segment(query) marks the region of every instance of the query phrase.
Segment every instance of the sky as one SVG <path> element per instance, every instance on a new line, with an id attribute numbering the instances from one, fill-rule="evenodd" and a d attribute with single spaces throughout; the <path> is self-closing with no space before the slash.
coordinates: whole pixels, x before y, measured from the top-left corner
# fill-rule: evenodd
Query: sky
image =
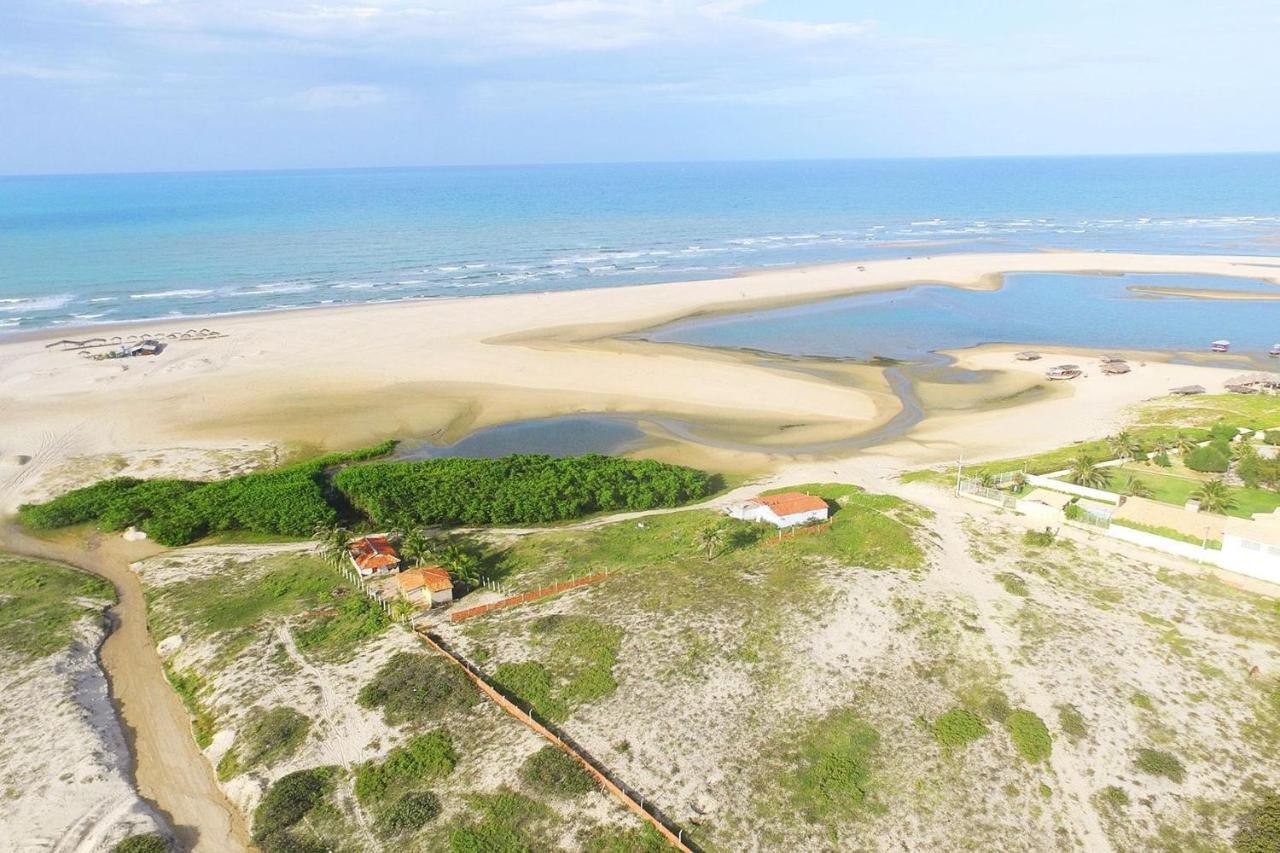
<path id="1" fill-rule="evenodd" d="M 0 174 L 456 164 L 1258 151 L 1280 149 L 1280 2 L 1273 0 L 517 0 L 0 0 Z"/>

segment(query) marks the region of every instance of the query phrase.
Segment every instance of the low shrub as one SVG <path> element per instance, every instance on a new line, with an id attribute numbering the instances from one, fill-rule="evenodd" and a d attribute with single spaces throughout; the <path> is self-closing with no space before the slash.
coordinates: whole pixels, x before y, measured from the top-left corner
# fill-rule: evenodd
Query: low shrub
<path id="1" fill-rule="evenodd" d="M 1216 441 L 1223 441 L 1230 442 L 1236 439 L 1241 432 L 1238 427 L 1220 421 L 1212 426 L 1209 431 L 1210 440 Z"/>
<path id="2" fill-rule="evenodd" d="M 1009 733 L 1015 749 L 1029 762 L 1038 763 L 1048 758 L 1052 750 L 1052 738 L 1043 720 L 1031 711 L 1024 709 L 1018 709 L 1011 712 L 1005 720 L 1004 724 Z"/>
<path id="3" fill-rule="evenodd" d="M 1135 766 L 1138 770 L 1152 775 L 1163 776 L 1177 783 L 1181 783 L 1185 779 L 1186 771 L 1181 762 L 1173 755 L 1163 751 L 1146 748 L 1141 748 L 1138 752 L 1135 762 Z"/>
<path id="4" fill-rule="evenodd" d="M 541 792 L 549 793 L 561 797 L 572 797 L 587 793 L 596 787 L 595 779 L 575 760 L 560 749 L 549 745 L 530 755 L 521 766 L 519 773 L 521 779 Z"/>
<path id="5" fill-rule="evenodd" d="M 154 833 L 139 835 L 133 835 L 119 841 L 112 849 L 114 853 L 167 853 L 171 849 L 168 841 L 161 835 Z"/>
<path id="6" fill-rule="evenodd" d="M 813 723 L 796 743 L 795 769 L 784 781 L 792 791 L 795 803 L 809 820 L 817 821 L 856 814 L 868 807 L 874 784 L 874 759 L 880 740 L 878 732 L 850 710 L 838 710 Z"/>
<path id="7" fill-rule="evenodd" d="M 1023 539 L 1024 544 L 1029 547 L 1047 547 L 1053 545 L 1056 539 L 1056 534 L 1047 526 L 1044 530 L 1029 530 L 1025 532 Z"/>
<path id="8" fill-rule="evenodd" d="M 1029 590 L 1024 578 L 1014 573 L 1006 572 L 1001 572 L 994 575 L 995 579 L 1009 594 L 1024 597 L 1029 596 Z"/>
<path id="9" fill-rule="evenodd" d="M 1059 707 L 1059 725 L 1064 734 L 1074 741 L 1082 739 L 1088 736 L 1087 724 L 1082 714 L 1073 705 L 1064 705 Z"/>
<path id="10" fill-rule="evenodd" d="M 358 693 L 357 702 L 365 708 L 381 708 L 386 722 L 393 726 L 437 719 L 449 711 L 464 710 L 473 706 L 477 699 L 475 690 L 462 673 L 438 657 L 419 653 L 399 652 L 388 660 Z"/>
<path id="11" fill-rule="evenodd" d="M 378 801 L 390 792 L 412 788 L 424 782 L 443 778 L 452 772 L 458 760 L 447 730 L 439 728 L 427 734 L 413 737 L 403 745 L 392 750 L 383 761 L 369 761 L 359 766 L 356 771 L 355 794 L 362 803 Z"/>
<path id="12" fill-rule="evenodd" d="M 1266 791 L 1242 817 L 1237 830 L 1232 839 L 1233 847 L 1238 853 L 1274 853 L 1280 849 L 1280 794 L 1275 791 Z"/>
<path id="13" fill-rule="evenodd" d="M 233 747 L 219 763 L 219 777 L 225 781 L 243 770 L 258 766 L 270 767 L 292 756 L 305 739 L 310 729 L 311 720 L 291 707 L 280 706 L 268 710 L 256 709 L 250 713 L 248 720 L 239 733 Z"/>
<path id="14" fill-rule="evenodd" d="M 1280 430 L 1267 430 L 1264 434 L 1263 441 L 1268 445 L 1276 446 L 1280 444 Z"/>
<path id="15" fill-rule="evenodd" d="M 1209 473 L 1223 473 L 1228 470 L 1230 461 L 1229 454 L 1224 454 L 1218 447 L 1210 446 L 1199 447 L 1187 454 L 1185 461 L 1187 467 L 1198 472 Z"/>
<path id="16" fill-rule="evenodd" d="M 255 841 L 270 839 L 281 834 L 297 823 L 327 796 L 336 768 L 327 766 L 307 769 L 288 774 L 277 780 L 266 792 L 254 813 L 253 834 Z M 284 839 L 276 839 L 279 844 L 285 844 Z"/>
<path id="17" fill-rule="evenodd" d="M 945 747 L 963 747 L 987 734 L 988 728 L 981 718 L 964 709 L 955 708 L 939 716 L 932 725 L 932 731 L 936 740 Z"/>
<path id="18" fill-rule="evenodd" d="M 380 833 L 391 836 L 407 834 L 418 830 L 439 816 L 442 810 L 439 798 L 431 792 L 421 791 L 406 793 L 388 806 L 378 818 L 377 826 Z"/>
<path id="19" fill-rule="evenodd" d="M 1117 786 L 1109 786 L 1099 791 L 1099 798 L 1104 804 L 1113 809 L 1118 809 L 1128 805 L 1130 801 L 1128 794 L 1124 789 Z"/>

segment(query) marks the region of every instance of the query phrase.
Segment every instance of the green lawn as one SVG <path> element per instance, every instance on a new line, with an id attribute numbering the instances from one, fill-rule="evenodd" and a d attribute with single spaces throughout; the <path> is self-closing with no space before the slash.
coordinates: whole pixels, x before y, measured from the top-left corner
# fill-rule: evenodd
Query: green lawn
<path id="1" fill-rule="evenodd" d="M 72 626 L 83 616 L 97 613 L 115 601 L 115 591 L 109 583 L 95 576 L 64 566 L 8 555 L 0 554 L 0 648 L 28 662 L 58 652 L 72 642 Z"/>
<path id="2" fill-rule="evenodd" d="M 1151 499 L 1181 507 L 1206 479 L 1178 466 L 1168 470 L 1175 472 L 1182 470 L 1183 474 L 1158 472 L 1140 464 L 1129 464 L 1115 470 L 1111 475 L 1109 489 L 1123 493 L 1123 484 L 1131 476 L 1146 484 L 1152 491 Z M 1242 487 L 1231 490 L 1236 506 L 1226 514 L 1248 519 L 1255 513 L 1266 513 L 1280 507 L 1280 493 L 1259 489 Z"/>

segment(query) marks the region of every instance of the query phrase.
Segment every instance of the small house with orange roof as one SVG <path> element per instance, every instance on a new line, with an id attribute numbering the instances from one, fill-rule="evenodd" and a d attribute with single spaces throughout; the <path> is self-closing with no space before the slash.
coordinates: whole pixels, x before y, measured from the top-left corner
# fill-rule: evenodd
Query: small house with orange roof
<path id="1" fill-rule="evenodd" d="M 453 582 L 447 570 L 439 566 L 421 566 L 401 572 L 395 580 L 400 595 L 407 601 L 422 606 L 431 606 L 450 603 L 453 598 Z"/>
<path id="2" fill-rule="evenodd" d="M 348 544 L 348 550 L 354 566 L 362 578 L 382 577 L 392 575 L 400 570 L 402 562 L 399 554 L 385 536 L 369 536 L 354 540 Z"/>
<path id="3" fill-rule="evenodd" d="M 741 520 L 769 523 L 779 528 L 783 528 L 823 521 L 829 517 L 829 507 L 826 501 L 819 497 L 800 492 L 786 492 L 778 494 L 758 496 L 740 504 L 730 506 L 727 510 L 728 515 Z"/>

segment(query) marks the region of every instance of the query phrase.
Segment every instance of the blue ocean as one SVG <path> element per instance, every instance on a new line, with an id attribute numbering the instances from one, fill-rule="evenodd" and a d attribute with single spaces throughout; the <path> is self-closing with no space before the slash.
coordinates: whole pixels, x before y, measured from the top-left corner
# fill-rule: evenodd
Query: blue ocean
<path id="1" fill-rule="evenodd" d="M 1233 155 L 586 165 L 172 174 L 0 177 L 0 334 L 45 327 L 374 301 L 595 287 L 714 277 L 776 266 L 953 252 L 1064 248 L 1202 253 L 1273 254 L 1280 251 L 1280 155 Z"/>

